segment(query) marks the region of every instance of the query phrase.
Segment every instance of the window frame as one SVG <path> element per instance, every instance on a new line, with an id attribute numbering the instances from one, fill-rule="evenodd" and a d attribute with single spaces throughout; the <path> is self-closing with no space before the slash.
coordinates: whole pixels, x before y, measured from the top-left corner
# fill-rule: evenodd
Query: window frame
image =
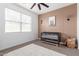
<path id="1" fill-rule="evenodd" d="M 20 13 L 20 17 L 19 15 L 20 19 L 19 17 L 20 21 L 14 21 L 6 19 L 6 11 L 7 13 L 6 9 L 8 9 L 10 8 L 5 8 L 5 26 L 6 26 L 6 22 L 10 22 L 19 23 L 20 27 L 19 31 L 11 31 L 13 32 L 31 32 L 32 31 L 32 18 L 31 16 L 21 13 L 17 11 L 11 9 L 10 10 L 14 11 L 12 12 Z M 23 18 L 22 20 L 22 15 L 29 16 L 31 18 L 30 22 L 31 20 L 30 26 L 31 24 L 31 28 L 30 29 L 31 31 L 27 31 L 28 30 L 24 31 L 22 29 L 22 25 L 24 24 L 26 24 L 24 25 L 29 24 L 29 23 L 22 22 Z M 6 32 L 6 27 L 5 28 L 5 32 Z M 7 32 L 11 32 L 9 31 L 7 31 Z"/>

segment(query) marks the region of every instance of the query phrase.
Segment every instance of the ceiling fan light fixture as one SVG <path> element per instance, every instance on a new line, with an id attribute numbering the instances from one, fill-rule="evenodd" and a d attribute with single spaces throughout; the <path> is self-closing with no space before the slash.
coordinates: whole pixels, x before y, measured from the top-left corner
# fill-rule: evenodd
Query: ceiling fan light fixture
<path id="1" fill-rule="evenodd" d="M 32 8 L 36 5 L 38 5 L 39 10 L 41 10 L 41 6 L 40 5 L 44 6 L 48 8 L 50 7 L 46 4 L 44 3 L 34 3 L 30 9 L 34 9 Z"/>

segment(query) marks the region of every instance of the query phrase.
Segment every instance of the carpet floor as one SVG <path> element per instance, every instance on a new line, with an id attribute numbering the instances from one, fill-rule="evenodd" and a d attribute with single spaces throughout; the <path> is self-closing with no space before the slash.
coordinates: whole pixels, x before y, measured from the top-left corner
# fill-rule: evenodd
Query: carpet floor
<path id="1" fill-rule="evenodd" d="M 30 44 L 30 45 L 25 46 L 21 48 L 17 49 L 6 54 L 3 55 L 5 56 L 67 56 L 63 54 L 57 52 L 44 47 L 34 44 Z"/>
<path id="2" fill-rule="evenodd" d="M 62 54 L 69 56 L 79 56 L 79 50 L 78 49 L 74 49 L 68 48 L 64 46 L 59 46 L 58 48 L 58 46 L 53 44 L 49 44 L 49 43 L 38 40 L 33 41 L 29 42 L 19 45 L 6 49 L 5 49 L 1 51 L 0 52 L 0 56 L 2 56 L 10 52 L 23 47 L 29 45 L 33 43 L 34 44 L 45 48 L 49 49 L 53 51 L 55 51 Z"/>

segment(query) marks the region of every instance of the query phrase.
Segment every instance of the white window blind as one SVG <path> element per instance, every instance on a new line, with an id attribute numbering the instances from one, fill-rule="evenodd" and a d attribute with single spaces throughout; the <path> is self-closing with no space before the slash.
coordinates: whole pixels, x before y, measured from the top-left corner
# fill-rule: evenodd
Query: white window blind
<path id="1" fill-rule="evenodd" d="M 7 22 L 6 20 L 5 27 L 5 32 L 20 32 L 20 24 L 19 23 L 11 22 Z"/>
<path id="2" fill-rule="evenodd" d="M 16 11 L 11 9 L 5 8 L 5 32 L 31 32 L 32 30 L 31 26 L 32 27 L 31 23 L 32 23 L 31 17 L 27 15 L 25 15 Z"/>
<path id="3" fill-rule="evenodd" d="M 22 32 L 28 32 L 32 31 L 31 26 L 31 17 L 26 15 L 22 14 Z"/>
<path id="4" fill-rule="evenodd" d="M 16 11 L 6 8 L 5 10 L 5 14 L 6 18 L 5 19 L 10 21 L 14 21 L 19 22 L 21 21 L 20 17 L 20 13 Z"/>

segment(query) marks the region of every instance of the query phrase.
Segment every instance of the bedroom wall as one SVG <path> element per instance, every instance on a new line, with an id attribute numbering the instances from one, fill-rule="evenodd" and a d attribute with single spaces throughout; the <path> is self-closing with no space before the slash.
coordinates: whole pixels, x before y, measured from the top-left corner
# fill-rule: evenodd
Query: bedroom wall
<path id="1" fill-rule="evenodd" d="M 77 4 L 72 4 L 74 5 L 70 5 L 66 7 L 62 8 L 49 12 L 42 14 L 38 16 L 39 22 L 39 34 L 42 32 L 60 32 L 64 35 L 61 35 L 66 38 L 69 37 L 76 37 L 77 35 L 77 23 L 76 25 L 77 21 Z M 56 26 L 49 27 L 48 24 L 48 17 L 50 17 L 51 16 L 56 16 Z M 67 17 L 70 16 L 70 21 L 67 21 Z M 41 25 L 41 21 L 42 19 L 42 23 Z"/>
<path id="2" fill-rule="evenodd" d="M 77 5 L 77 36 L 78 46 L 78 50 L 79 48 L 79 2 Z"/>
<path id="3" fill-rule="evenodd" d="M 15 4 L 3 3 L 1 3 L 0 6 L 0 50 L 8 48 L 16 45 L 24 43 L 30 41 L 34 40 L 38 37 L 37 33 L 38 35 L 38 18 L 37 14 L 33 13 L 34 12 L 28 11 L 28 10 L 21 7 Z M 5 8 L 9 8 L 20 12 L 24 14 L 29 15 L 32 17 L 32 32 L 19 32 L 9 33 L 5 33 Z"/>

